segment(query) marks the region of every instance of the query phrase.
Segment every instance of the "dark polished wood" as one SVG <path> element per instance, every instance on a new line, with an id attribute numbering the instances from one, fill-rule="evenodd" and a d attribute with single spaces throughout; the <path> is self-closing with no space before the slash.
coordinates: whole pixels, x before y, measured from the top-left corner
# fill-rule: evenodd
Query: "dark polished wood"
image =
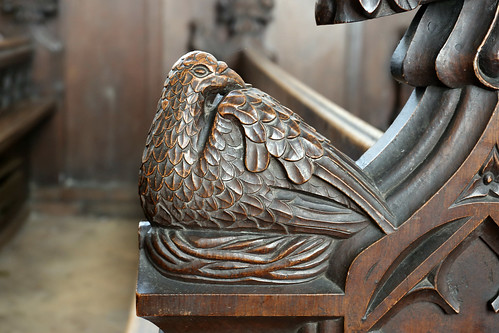
<path id="1" fill-rule="evenodd" d="M 142 141 L 138 139 L 147 128 L 150 121 L 147 116 L 154 109 L 156 97 L 159 91 L 163 75 L 161 71 L 153 72 L 150 67 L 158 68 L 161 64 L 160 34 L 162 28 L 157 18 L 161 12 L 161 6 L 157 0 L 140 1 L 128 0 L 125 4 L 122 0 L 104 1 L 63 1 L 62 8 L 64 13 L 61 17 L 61 30 L 65 32 L 63 41 L 66 49 L 63 60 L 65 64 L 64 81 L 66 88 L 63 113 L 65 123 L 59 124 L 57 130 L 63 132 L 65 144 L 60 153 L 64 161 L 63 170 L 64 176 L 76 182 L 117 182 L 136 181 L 138 162 L 128 157 L 140 154 Z M 89 51 L 93 56 L 89 58 Z"/>
<path id="2" fill-rule="evenodd" d="M 140 259 L 137 292 L 137 314 L 155 323 L 165 332 L 496 332 L 499 328 L 499 99 L 496 83 L 498 1 L 343 1 L 318 1 L 316 17 L 321 24 L 355 21 L 410 10 L 422 5 L 391 59 L 394 77 L 416 88 L 391 127 L 356 161 L 351 160 L 298 116 L 264 92 L 249 86 L 223 63 L 203 52 L 189 53 L 178 61 L 168 76 L 143 154 L 139 191 L 148 221 L 141 223 L 139 231 Z M 249 60 L 241 67 L 250 73 L 252 68 L 263 69 Z M 298 262 L 293 260 L 308 249 L 313 254 Z M 328 251 L 317 251 L 312 245 L 326 244 Z M 306 275 L 311 267 L 317 267 L 315 276 Z M 328 257 L 328 267 L 315 258 Z M 310 108 L 311 115 L 321 115 L 317 108 Z"/>

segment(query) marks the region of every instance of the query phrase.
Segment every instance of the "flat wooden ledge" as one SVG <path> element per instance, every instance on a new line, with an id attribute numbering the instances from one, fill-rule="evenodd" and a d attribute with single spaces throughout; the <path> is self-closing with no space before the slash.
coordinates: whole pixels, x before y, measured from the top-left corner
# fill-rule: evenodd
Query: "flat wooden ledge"
<path id="1" fill-rule="evenodd" d="M 44 119 L 50 115 L 55 109 L 55 101 L 51 99 L 49 100 L 20 102 L 7 110 L 0 113 L 0 153 L 20 139 L 30 131 Z"/>
<path id="2" fill-rule="evenodd" d="M 4 68 L 12 65 L 21 63 L 27 60 L 31 57 L 33 53 L 34 47 L 29 37 L 23 36 L 18 37 L 10 38 L 4 40 L 0 40 L 0 68 Z"/>

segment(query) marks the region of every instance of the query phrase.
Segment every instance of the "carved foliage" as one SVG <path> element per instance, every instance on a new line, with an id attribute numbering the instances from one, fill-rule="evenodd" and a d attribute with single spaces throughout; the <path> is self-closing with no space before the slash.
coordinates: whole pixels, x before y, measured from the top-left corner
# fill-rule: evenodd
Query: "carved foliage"
<path id="1" fill-rule="evenodd" d="M 494 89 L 499 89 L 499 60 L 498 55 L 499 9 L 497 0 L 483 0 L 483 5 L 477 6 L 474 0 L 439 1 L 433 0 L 318 0 L 316 7 L 316 20 L 318 24 L 327 24 L 358 21 L 415 9 L 419 5 L 423 5 L 405 35 L 395 53 L 392 62 L 392 69 L 397 79 L 417 87 L 426 86 L 438 83 L 453 88 L 471 84 L 481 85 Z M 470 22 L 474 22 L 473 29 L 469 29 Z"/>

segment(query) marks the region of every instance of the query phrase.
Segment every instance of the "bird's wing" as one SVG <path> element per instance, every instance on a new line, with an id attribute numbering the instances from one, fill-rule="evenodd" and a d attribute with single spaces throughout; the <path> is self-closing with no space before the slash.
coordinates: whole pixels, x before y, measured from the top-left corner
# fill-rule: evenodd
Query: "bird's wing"
<path id="1" fill-rule="evenodd" d="M 288 220 L 287 226 L 291 225 L 298 231 L 329 229 L 340 236 L 343 232 L 345 237 L 363 228 L 370 220 L 367 215 L 371 216 L 383 230 L 389 213 L 383 201 L 370 181 L 356 165 L 353 161 L 332 146 L 326 138 L 320 134 L 300 117 L 267 94 L 255 88 L 231 91 L 218 106 L 218 113 L 225 118 L 236 117 L 244 134 L 245 146 L 244 161 L 246 167 L 250 172 L 264 174 L 275 173 L 276 168 L 269 168 L 272 160 L 278 161 L 284 170 L 288 185 L 276 187 L 272 190 L 274 210 L 279 206 L 283 211 L 276 211 L 274 215 L 280 215 L 278 221 Z M 323 193 L 313 189 L 324 185 Z"/>
<path id="2" fill-rule="evenodd" d="M 277 158 L 284 168 L 290 180 L 297 184 L 303 184 L 311 178 L 314 168 L 312 161 L 324 155 L 323 141 L 327 140 L 307 124 L 297 115 L 270 96 L 255 88 L 246 89 L 233 91 L 227 95 L 219 106 L 218 111 L 224 117 L 231 115 L 238 119 L 244 131 L 245 137 L 245 164 L 249 171 L 260 172 L 268 168 L 271 156 Z"/>

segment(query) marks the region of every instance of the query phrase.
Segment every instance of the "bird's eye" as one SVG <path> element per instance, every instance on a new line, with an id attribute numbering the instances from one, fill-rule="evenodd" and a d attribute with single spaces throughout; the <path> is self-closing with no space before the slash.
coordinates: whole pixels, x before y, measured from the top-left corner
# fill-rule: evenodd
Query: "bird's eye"
<path id="1" fill-rule="evenodd" d="M 192 70 L 193 74 L 197 77 L 201 78 L 207 76 L 209 73 L 209 71 L 207 67 L 203 65 L 196 65 Z"/>

